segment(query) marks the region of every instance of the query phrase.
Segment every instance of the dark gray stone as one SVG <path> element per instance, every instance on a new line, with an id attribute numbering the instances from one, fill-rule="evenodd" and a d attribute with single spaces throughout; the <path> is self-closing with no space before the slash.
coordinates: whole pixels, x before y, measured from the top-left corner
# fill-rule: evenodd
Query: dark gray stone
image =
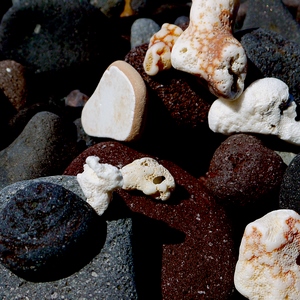
<path id="1" fill-rule="evenodd" d="M 28 123 L 22 132 L 14 142 L 0 152 L 0 188 L 1 188 L 18 181 L 41 177 L 61 174 L 68 164 L 78 155 L 77 151 L 76 136 L 76 128 L 64 123 L 60 117 L 50 112 L 40 112 L 35 115 Z"/>
<path id="2" fill-rule="evenodd" d="M 296 102 L 300 102 L 300 45 L 294 42 L 288 40 L 279 34 L 261 28 L 245 34 L 241 39 L 241 43 L 244 48 L 250 63 L 250 67 L 254 67 L 256 71 L 249 69 L 247 77 L 252 77 L 255 72 L 258 76 L 265 77 L 275 77 L 285 82 L 289 87 L 290 94 L 294 97 Z"/>
<path id="3" fill-rule="evenodd" d="M 4 16 L 0 26 L 0 48 L 3 55 L 22 64 L 37 73 L 59 70 L 91 61 L 99 61 L 100 57 L 104 57 L 108 55 L 110 51 L 113 52 L 113 42 L 117 37 L 112 36 L 113 31 L 105 15 L 98 9 L 85 0 L 73 0 L 69 1 L 51 0 L 44 1 L 38 0 L 29 0 L 27 1 L 21 1 L 12 6 Z M 111 39 L 108 44 L 108 37 Z"/>
<path id="4" fill-rule="evenodd" d="M 146 18 L 140 18 L 136 20 L 132 23 L 131 30 L 131 48 L 136 48 L 134 47 L 139 46 L 145 43 L 149 43 L 150 39 L 153 35 L 155 33 L 160 30 L 160 26 L 154 21 L 150 19 Z"/>
<path id="5" fill-rule="evenodd" d="M 286 39 L 291 40 L 300 44 L 300 25 L 296 21 L 293 16 L 282 2 L 281 0 L 248 0 L 248 7 L 247 12 L 242 28 L 242 30 L 250 28 L 260 27 L 274 32 L 282 35 Z"/>
<path id="6" fill-rule="evenodd" d="M 16 275 L 0 264 L 0 299 L 6 300 L 23 299 L 37 300 L 44 299 L 62 299 L 71 300 L 78 299 L 82 300 L 87 299 L 102 299 L 131 300 L 138 299 L 135 284 L 135 277 L 132 250 L 132 221 L 128 218 L 107 221 L 107 233 L 105 243 L 99 254 L 94 257 L 88 264 L 78 271 L 65 278 L 49 282 L 36 282 L 28 281 Z M 8 186 L 0 191 L 0 210 L 4 206 L 9 196 L 15 194 L 17 190 L 26 186 L 34 182 L 49 182 L 60 185 L 70 190 L 79 196 L 84 198 L 82 191 L 77 181 L 76 176 L 50 176 L 31 180 L 21 181 Z"/>
<path id="7" fill-rule="evenodd" d="M 15 194 L 9 196 L 7 204 L 0 213 L 0 262 L 18 276 L 31 281 L 47 281 L 59 279 L 68 276 L 83 266 L 99 252 L 104 243 L 106 235 L 106 222 L 97 214 L 93 208 L 77 195 L 61 186 L 52 183 L 40 181 L 32 183 L 22 189 L 18 189 Z"/>
<path id="8" fill-rule="evenodd" d="M 0 25 L 0 58 L 14 60 L 23 65 L 31 76 L 30 80 L 34 86 L 34 93 L 43 95 L 55 93 L 57 97 L 61 98 L 74 89 L 79 89 L 88 94 L 92 93 L 102 74 L 112 61 L 123 58 L 130 48 L 129 43 L 122 38 L 116 26 L 96 7 L 90 4 L 88 0 L 70 0 L 66 1 L 56 0 L 26 0 L 16 2 L 5 14 Z"/>

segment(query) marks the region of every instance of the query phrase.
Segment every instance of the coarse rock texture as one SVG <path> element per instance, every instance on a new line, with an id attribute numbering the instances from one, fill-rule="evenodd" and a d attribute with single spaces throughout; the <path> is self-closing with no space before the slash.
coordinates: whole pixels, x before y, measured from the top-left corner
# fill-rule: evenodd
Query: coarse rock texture
<path id="1" fill-rule="evenodd" d="M 283 3 L 288 1 L 276 0 L 248 0 L 247 11 L 243 24 L 242 29 L 243 30 L 256 27 L 262 28 L 275 33 L 279 34 L 288 40 L 296 42 L 300 45 L 300 26 L 286 6 Z"/>
<path id="2" fill-rule="evenodd" d="M 300 154 L 298 153 L 292 160 L 285 172 L 283 178 L 280 189 L 279 202 L 279 207 L 282 209 L 291 209 L 295 211 L 300 214 L 300 188 L 299 184 L 300 176 Z"/>
<path id="3" fill-rule="evenodd" d="M 290 40 L 286 39 L 278 33 L 261 28 L 245 33 L 241 38 L 241 43 L 243 46 L 247 55 L 248 59 L 251 63 L 251 69 L 252 75 L 250 76 L 253 80 L 257 75 L 256 79 L 263 77 L 274 77 L 280 79 L 288 85 L 290 93 L 298 104 L 300 100 L 300 45 Z"/>
<path id="4" fill-rule="evenodd" d="M 33 117 L 28 123 L 20 135 L 6 148 L 0 152 L 0 189 L 12 183 L 22 180 L 33 179 L 39 177 L 61 174 L 68 164 L 75 158 L 78 153 L 75 128 L 66 123 L 58 116 L 50 112 L 40 112 Z"/>
<path id="5" fill-rule="evenodd" d="M 25 73 L 26 73 L 24 66 L 14 61 L 10 60 L 0 61 L 0 89 L 8 99 L 14 109 L 18 111 L 25 106 L 27 98 L 27 92 L 28 94 L 27 88 L 26 77 Z M 5 110 L 7 114 L 7 109 L 5 109 Z"/>
<path id="6" fill-rule="evenodd" d="M 201 178 L 205 183 L 206 186 L 216 199 L 224 205 L 235 204 L 233 205 L 242 206 L 259 201 L 265 201 L 272 196 L 275 201 L 279 194 L 279 188 L 285 171 L 287 166 L 278 154 L 264 145 L 262 141 L 258 137 L 248 134 L 236 134 L 227 138 L 216 150 L 212 158 L 208 171 L 205 176 Z"/>
<path id="7" fill-rule="evenodd" d="M 256 218 L 262 217 L 265 213 L 278 208 L 279 196 L 279 191 L 283 176 L 286 169 L 286 165 L 278 154 L 266 146 L 259 137 L 248 134 L 236 134 L 229 137 L 221 143 L 214 153 L 208 171 L 205 176 L 199 178 L 219 203 L 224 206 L 233 224 L 234 238 L 236 242 L 237 252 L 244 230 L 245 226 Z M 274 144 L 273 140 L 268 144 Z"/>
<path id="8" fill-rule="evenodd" d="M 93 256 L 99 252 L 104 243 L 106 235 L 106 222 L 100 218 L 90 205 L 75 194 L 58 185 L 41 181 L 27 186 L 6 197 L 7 205 L 0 211 L 0 260 L 2 264 L 18 276 L 30 281 L 47 281 L 56 280 L 67 276 L 87 263 Z"/>
<path id="9" fill-rule="evenodd" d="M 231 232 L 227 217 L 222 207 L 217 205 L 214 200 L 206 191 L 203 185 L 196 179 L 172 162 L 155 158 L 173 175 L 177 187 L 168 201 L 164 202 L 153 200 L 150 196 L 146 196 L 139 191 L 131 191 L 119 190 L 114 193 L 113 199 L 108 209 L 102 216 L 129 214 L 132 218 L 134 226 L 133 232 L 137 290 L 140 299 L 182 299 L 186 297 L 193 299 L 228 299 L 233 295 L 232 274 L 236 259 Z M 101 163 L 108 163 L 120 168 L 139 158 L 145 157 L 145 153 L 138 152 L 121 143 L 113 141 L 99 143 L 82 152 L 65 170 L 64 175 L 76 175 L 82 171 L 84 162 L 87 156 L 95 155 L 99 157 Z"/>
<path id="10" fill-rule="evenodd" d="M 68 299 L 77 299 L 79 296 L 88 299 L 138 299 L 135 284 L 132 250 L 132 220 L 129 218 L 116 218 L 107 220 L 105 242 L 101 249 L 101 251 L 92 258 L 89 263 L 68 276 L 54 281 L 40 282 L 29 281 L 17 276 L 2 265 L 0 265 L 0 295 L 1 299 L 18 299 L 25 297 L 32 300 L 61 298 Z M 84 196 L 75 176 L 51 176 L 39 178 L 33 180 L 21 181 L 8 186 L 0 191 L 0 206 L 2 210 L 10 199 L 19 191 L 33 184 L 38 184 L 42 182 L 48 182 L 63 187 L 84 200 Z M 82 262 L 78 261 L 77 266 Z"/>

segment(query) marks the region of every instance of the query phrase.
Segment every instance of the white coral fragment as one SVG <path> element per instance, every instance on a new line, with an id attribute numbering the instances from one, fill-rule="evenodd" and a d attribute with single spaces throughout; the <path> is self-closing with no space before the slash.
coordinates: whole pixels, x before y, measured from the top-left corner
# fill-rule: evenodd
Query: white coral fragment
<path id="1" fill-rule="evenodd" d="M 160 30 L 151 37 L 146 54 L 144 59 L 143 66 L 145 71 L 148 75 L 153 76 L 157 74 L 158 72 L 172 68 L 171 59 L 171 53 L 173 46 L 177 39 L 181 34 L 183 32 L 181 28 L 172 24 L 166 23 L 162 25 Z"/>
<path id="2" fill-rule="evenodd" d="M 206 82 L 210 92 L 220 98 L 233 100 L 240 96 L 244 88 L 244 82 L 247 71 L 247 56 L 241 44 L 232 34 L 232 27 L 237 10 L 239 6 L 239 1 L 219 0 L 210 1 L 204 0 L 193 0 L 190 12 L 190 22 L 188 27 L 180 36 L 175 43 L 171 53 L 171 61 L 174 68 L 197 76 L 201 79 Z"/>
<path id="3" fill-rule="evenodd" d="M 285 209 L 279 209 L 271 212 L 247 225 L 240 245 L 238 263 L 237 261 L 234 277 L 234 283 L 237 290 L 243 295 L 249 299 L 254 300 L 295 299 L 300 299 L 300 268 L 299 264 L 300 246 L 300 215 L 293 210 Z"/>
<path id="4" fill-rule="evenodd" d="M 95 156 L 88 156 L 86 159 L 86 164 L 84 164 L 84 169 L 83 173 L 77 174 L 77 179 L 82 190 L 87 199 L 87 201 L 95 210 L 99 215 L 102 215 L 109 205 L 111 201 L 113 191 L 117 189 L 122 187 L 123 183 L 123 178 L 122 174 L 118 168 L 109 164 L 99 164 L 99 157 Z"/>
<path id="5" fill-rule="evenodd" d="M 145 158 L 138 159 L 127 165 L 122 168 L 121 171 L 124 181 L 122 188 L 126 190 L 132 190 L 136 189 L 142 191 L 144 194 L 149 195 L 157 199 L 166 200 L 170 198 L 172 192 L 175 188 L 175 181 L 173 177 L 167 169 L 163 166 L 158 163 L 155 159 L 147 157 L 143 157 Z"/>
<path id="6" fill-rule="evenodd" d="M 267 78 L 259 79 L 250 84 L 240 97 L 234 101 L 227 101 L 223 99 L 218 99 L 214 101 L 210 108 L 208 115 L 208 121 L 210 129 L 214 132 L 221 133 L 227 135 L 235 133 L 254 133 L 270 135 L 274 135 L 283 140 L 296 145 L 300 145 L 300 123 L 295 120 L 297 116 L 296 109 L 296 103 L 290 100 L 289 89 L 287 85 L 278 78 Z M 286 108 L 283 111 L 281 108 L 282 106 Z"/>

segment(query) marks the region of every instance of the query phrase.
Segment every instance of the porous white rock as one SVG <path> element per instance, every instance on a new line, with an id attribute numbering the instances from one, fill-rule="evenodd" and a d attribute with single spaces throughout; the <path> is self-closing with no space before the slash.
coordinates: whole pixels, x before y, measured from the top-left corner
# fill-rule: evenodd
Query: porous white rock
<path id="1" fill-rule="evenodd" d="M 169 171 L 165 167 L 158 163 L 155 159 L 146 157 L 139 159 L 135 160 L 131 163 L 121 168 L 121 174 L 122 172 L 124 182 L 122 188 L 126 190 L 134 190 L 136 189 L 142 191 L 144 194 L 149 195 L 156 199 L 165 200 L 170 199 L 171 193 L 175 188 L 175 181 L 173 177 Z"/>
<path id="2" fill-rule="evenodd" d="M 227 101 L 220 98 L 214 101 L 210 108 L 208 115 L 208 121 L 210 129 L 215 132 L 227 135 L 235 133 L 254 133 L 270 135 L 274 135 L 283 140 L 292 144 L 300 145 L 300 123 L 295 120 L 297 115 L 296 110 L 296 102 L 290 101 L 289 88 L 284 82 L 276 78 L 264 78 L 255 81 L 247 87 L 241 96 L 234 101 Z M 286 107 L 283 109 L 280 107 Z"/>
<path id="3" fill-rule="evenodd" d="M 145 120 L 147 96 L 147 89 L 144 81 L 138 72 L 127 62 L 119 60 L 112 63 L 104 72 L 96 89 L 83 108 L 81 116 L 81 120 L 84 131 L 91 136 L 97 137 L 110 138 L 121 141 L 130 141 L 138 139 L 142 132 Z"/>
<path id="4" fill-rule="evenodd" d="M 171 52 L 174 45 L 178 37 L 182 34 L 183 30 L 178 26 L 168 23 L 164 23 L 159 31 L 152 36 L 149 43 L 147 52 L 144 59 L 143 66 L 145 71 L 148 75 L 153 76 L 157 74 L 158 72 L 172 68 L 171 59 Z"/>
<path id="5" fill-rule="evenodd" d="M 234 283 L 237 290 L 248 299 L 255 300 L 259 300 L 300 299 L 300 215 L 293 210 L 285 209 L 273 211 L 247 225 L 240 245 L 238 261 L 236 265 L 234 276 Z"/>
<path id="6" fill-rule="evenodd" d="M 172 66 L 176 69 L 199 76 L 199 78 L 205 81 L 210 91 L 219 98 L 223 98 L 231 100 L 236 99 L 244 91 L 244 82 L 247 71 L 247 56 L 241 44 L 232 34 L 232 28 L 240 2 L 236 0 L 216 0 L 212 1 L 202 0 L 193 0 L 190 12 L 190 21 L 189 25 L 176 41 L 171 52 L 171 60 Z"/>
<path id="7" fill-rule="evenodd" d="M 123 178 L 122 174 L 118 168 L 109 164 L 99 164 L 99 157 L 95 156 L 88 156 L 86 159 L 86 164 L 83 165 L 84 169 L 83 173 L 77 174 L 77 180 L 83 192 L 87 199 L 87 201 L 95 210 L 99 215 L 102 215 L 108 207 L 110 202 L 111 202 L 113 191 L 123 186 Z"/>

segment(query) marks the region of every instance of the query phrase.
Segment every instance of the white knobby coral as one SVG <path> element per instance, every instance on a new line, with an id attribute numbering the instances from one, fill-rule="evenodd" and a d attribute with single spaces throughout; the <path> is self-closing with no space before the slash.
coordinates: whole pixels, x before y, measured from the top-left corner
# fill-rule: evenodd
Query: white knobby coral
<path id="1" fill-rule="evenodd" d="M 158 163 L 155 159 L 146 157 L 136 160 L 120 169 L 122 173 L 124 182 L 122 188 L 126 190 L 132 190 L 136 189 L 142 191 L 144 194 L 149 195 L 157 199 L 166 200 L 170 198 L 172 192 L 175 188 L 175 181 L 173 177 L 167 169 Z"/>
<path id="2" fill-rule="evenodd" d="M 77 174 L 77 179 L 82 190 L 87 199 L 87 201 L 95 210 L 101 216 L 107 208 L 112 199 L 112 195 L 113 191 L 123 186 L 123 178 L 122 174 L 118 168 L 109 164 L 99 164 L 99 157 L 95 156 L 88 156 L 86 159 L 86 164 L 84 164 L 84 169 L 83 173 Z"/>
<path id="3" fill-rule="evenodd" d="M 230 100 L 234 100 L 243 92 L 245 79 L 247 70 L 247 56 L 241 44 L 232 34 L 232 28 L 239 4 L 238 0 L 216 0 L 212 1 L 202 0 L 193 0 L 190 12 L 190 22 L 188 27 L 180 36 L 175 43 L 171 53 L 171 61 L 174 68 L 197 76 L 206 82 L 210 91 L 218 97 Z"/>
<path id="4" fill-rule="evenodd" d="M 300 245 L 300 215 L 293 210 L 285 209 L 280 209 L 271 212 L 247 225 L 242 239 L 239 251 L 239 256 L 234 275 L 234 283 L 237 290 L 248 299 L 255 300 L 261 299 L 265 300 L 286 299 L 300 299 L 300 269 L 299 265 Z"/>
<path id="5" fill-rule="evenodd" d="M 295 101 L 290 101 L 289 88 L 286 83 L 276 78 L 261 78 L 253 82 L 248 86 L 240 97 L 234 101 L 227 101 L 223 99 L 218 99 L 214 101 L 210 108 L 208 115 L 208 121 L 210 129 L 214 132 L 221 133 L 227 135 L 235 133 L 256 133 L 261 134 L 274 135 L 283 140 L 293 144 L 300 145 L 300 123 L 295 120 L 297 116 Z"/>

